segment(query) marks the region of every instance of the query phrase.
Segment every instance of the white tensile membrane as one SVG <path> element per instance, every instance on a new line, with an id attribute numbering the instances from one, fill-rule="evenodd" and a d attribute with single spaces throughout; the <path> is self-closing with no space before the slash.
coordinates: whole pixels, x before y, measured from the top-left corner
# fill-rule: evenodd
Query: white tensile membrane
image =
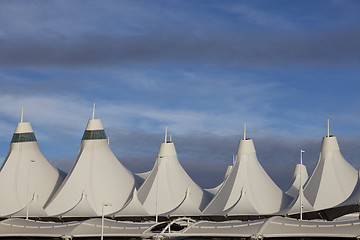
<path id="1" fill-rule="evenodd" d="M 78 217 L 88 217 L 106 215 L 120 210 L 132 195 L 134 189 L 135 183 L 132 173 L 125 168 L 114 155 L 110 148 L 100 119 L 94 119 L 94 110 L 93 113 L 93 118 L 89 120 L 83 137 L 78 155 L 75 164 L 54 196 L 45 209 L 49 216 Z"/>
<path id="2" fill-rule="evenodd" d="M 132 196 L 124 206 L 122 209 L 114 213 L 109 214 L 107 215 L 111 215 L 113 217 L 142 217 L 149 216 L 149 214 L 140 202 L 138 198 L 138 193 L 136 189 L 137 188 L 135 188 L 132 194 Z"/>
<path id="3" fill-rule="evenodd" d="M 289 204 L 291 198 L 282 192 L 282 191 L 272 180 L 261 166 L 257 158 L 255 148 L 252 139 L 246 139 L 246 132 L 244 127 L 244 139 L 240 140 L 234 166 L 233 166 L 229 175 L 215 196 L 203 212 L 204 215 L 270 215 L 278 212 Z"/>
<path id="4" fill-rule="evenodd" d="M 358 179 L 353 191 L 351 195 L 343 202 L 336 207 L 339 207 L 355 205 L 360 205 L 360 171 L 358 171 Z"/>
<path id="5" fill-rule="evenodd" d="M 304 188 L 304 195 L 315 210 L 320 210 L 336 206 L 348 198 L 353 191 L 358 179 L 358 173 L 342 156 L 336 137 L 329 135 L 329 129 L 328 134 L 323 139 L 319 159 L 313 173 Z"/>
<path id="6" fill-rule="evenodd" d="M 308 179 L 308 175 L 306 166 L 302 164 L 296 164 L 294 171 L 293 176 L 292 184 L 286 192 L 286 194 L 294 198 L 298 195 L 300 187 L 300 180 L 302 184 L 301 184 L 303 187 Z M 300 169 L 301 167 L 301 171 Z"/>
<path id="7" fill-rule="evenodd" d="M 174 144 L 171 140 L 167 141 L 167 135 L 165 132 L 165 141 L 160 146 L 156 162 L 151 172 L 139 189 L 138 194 L 138 198 L 148 213 L 153 216 L 156 215 L 168 215 L 172 216 L 176 215 L 187 216 L 198 216 L 209 201 L 207 193 L 202 190 L 188 175 L 179 163 Z"/>
<path id="8" fill-rule="evenodd" d="M 0 189 L 1 195 L 0 216 L 18 216 L 25 217 L 32 216 L 36 217 L 41 216 L 47 216 L 43 208 L 49 199 L 60 185 L 63 180 L 63 176 L 59 172 L 59 170 L 52 166 L 50 162 L 45 158 L 40 150 L 33 130 L 29 122 L 23 122 L 23 112 L 22 110 L 20 123 L 18 123 L 10 145 L 9 151 L 1 168 L 0 177 Z"/>
<path id="9" fill-rule="evenodd" d="M 301 203 L 303 207 L 303 212 L 308 212 L 313 210 L 313 208 L 306 198 L 304 196 L 303 191 L 299 190 L 301 185 L 303 187 L 306 182 L 308 178 L 308 175 L 307 170 L 305 165 L 301 164 L 297 164 L 294 171 L 292 184 L 288 190 L 285 192 L 294 199 L 292 201 L 287 208 L 278 213 L 282 215 L 291 214 L 296 214 L 301 213 L 300 208 Z"/>

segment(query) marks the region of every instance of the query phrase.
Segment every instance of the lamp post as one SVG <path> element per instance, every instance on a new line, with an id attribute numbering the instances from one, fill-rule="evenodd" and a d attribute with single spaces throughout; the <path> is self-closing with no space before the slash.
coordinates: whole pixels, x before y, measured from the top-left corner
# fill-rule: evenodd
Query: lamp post
<path id="1" fill-rule="evenodd" d="M 103 240 L 104 228 L 104 207 L 111 206 L 113 205 L 110 203 L 102 203 L 102 212 L 101 227 L 101 240 Z"/>
<path id="2" fill-rule="evenodd" d="M 303 201 L 302 197 L 303 193 L 302 176 L 302 155 L 305 151 L 301 149 L 300 152 L 300 187 L 299 191 L 300 199 L 300 220 L 304 219 L 303 218 L 303 204 L 302 199 Z"/>
<path id="3" fill-rule="evenodd" d="M 28 220 L 29 216 L 29 196 L 30 180 L 30 172 L 31 164 L 36 162 L 34 161 L 36 160 L 30 160 L 28 164 L 28 174 L 27 189 L 27 199 L 26 214 L 26 220 Z"/>

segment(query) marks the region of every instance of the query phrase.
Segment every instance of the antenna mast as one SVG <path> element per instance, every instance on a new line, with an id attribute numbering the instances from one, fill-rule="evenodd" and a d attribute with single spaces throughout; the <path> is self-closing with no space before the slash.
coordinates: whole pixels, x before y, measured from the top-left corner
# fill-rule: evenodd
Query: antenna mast
<path id="1" fill-rule="evenodd" d="M 246 140 L 246 122 L 244 122 L 244 129 L 243 140 Z"/>
<path id="2" fill-rule="evenodd" d="M 21 117 L 20 122 L 23 123 L 23 106 L 21 109 Z"/>
<path id="3" fill-rule="evenodd" d="M 328 118 L 327 125 L 327 137 L 329 137 L 329 120 Z"/>
<path id="4" fill-rule="evenodd" d="M 94 119 L 95 113 L 95 103 L 94 101 L 93 106 L 92 119 Z"/>

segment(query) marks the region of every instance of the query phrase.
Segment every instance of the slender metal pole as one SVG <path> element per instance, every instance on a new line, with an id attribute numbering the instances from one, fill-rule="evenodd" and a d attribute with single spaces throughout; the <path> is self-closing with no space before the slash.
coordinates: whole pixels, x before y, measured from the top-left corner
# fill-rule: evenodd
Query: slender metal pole
<path id="1" fill-rule="evenodd" d="M 305 151 L 301 149 L 300 152 L 300 187 L 299 191 L 300 199 L 300 220 L 303 220 L 303 201 L 302 197 L 303 193 L 302 176 L 302 155 Z"/>
<path id="2" fill-rule="evenodd" d="M 244 122 L 244 127 L 243 140 L 246 140 L 246 122 Z"/>
<path id="3" fill-rule="evenodd" d="M 30 171 L 31 163 L 32 163 L 36 162 L 34 160 L 30 160 L 28 164 L 28 172 L 27 187 L 27 199 L 26 214 L 26 220 L 28 220 L 29 216 L 29 196 L 30 180 Z"/>
<path id="4" fill-rule="evenodd" d="M 103 240 L 104 230 L 104 207 L 108 206 L 112 206 L 112 204 L 110 203 L 102 203 L 102 211 L 101 226 L 101 240 Z"/>
<path id="5" fill-rule="evenodd" d="M 101 227 L 101 240 L 103 240 L 104 225 L 104 202 L 102 205 L 102 212 Z"/>
<path id="6" fill-rule="evenodd" d="M 21 117 L 20 122 L 23 123 L 23 106 L 21 109 Z"/>
<path id="7" fill-rule="evenodd" d="M 94 101 L 93 106 L 92 119 L 94 119 L 95 113 L 95 103 Z"/>
<path id="8" fill-rule="evenodd" d="M 159 171 L 156 173 L 158 173 L 156 177 L 156 207 L 155 220 L 157 224 L 158 222 L 158 183 L 159 175 Z M 159 168 L 159 161 L 158 163 L 158 170 Z"/>

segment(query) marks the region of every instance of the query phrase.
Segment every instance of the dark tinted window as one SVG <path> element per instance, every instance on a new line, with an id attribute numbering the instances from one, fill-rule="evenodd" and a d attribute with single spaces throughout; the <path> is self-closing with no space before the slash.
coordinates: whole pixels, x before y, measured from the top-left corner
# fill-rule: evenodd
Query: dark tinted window
<path id="1" fill-rule="evenodd" d="M 34 133 L 32 132 L 28 133 L 14 133 L 13 137 L 11 142 L 13 143 L 20 142 L 28 142 L 37 141 Z"/>
<path id="2" fill-rule="evenodd" d="M 85 130 L 82 140 L 86 140 L 99 139 L 107 139 L 106 135 L 104 130 Z"/>

